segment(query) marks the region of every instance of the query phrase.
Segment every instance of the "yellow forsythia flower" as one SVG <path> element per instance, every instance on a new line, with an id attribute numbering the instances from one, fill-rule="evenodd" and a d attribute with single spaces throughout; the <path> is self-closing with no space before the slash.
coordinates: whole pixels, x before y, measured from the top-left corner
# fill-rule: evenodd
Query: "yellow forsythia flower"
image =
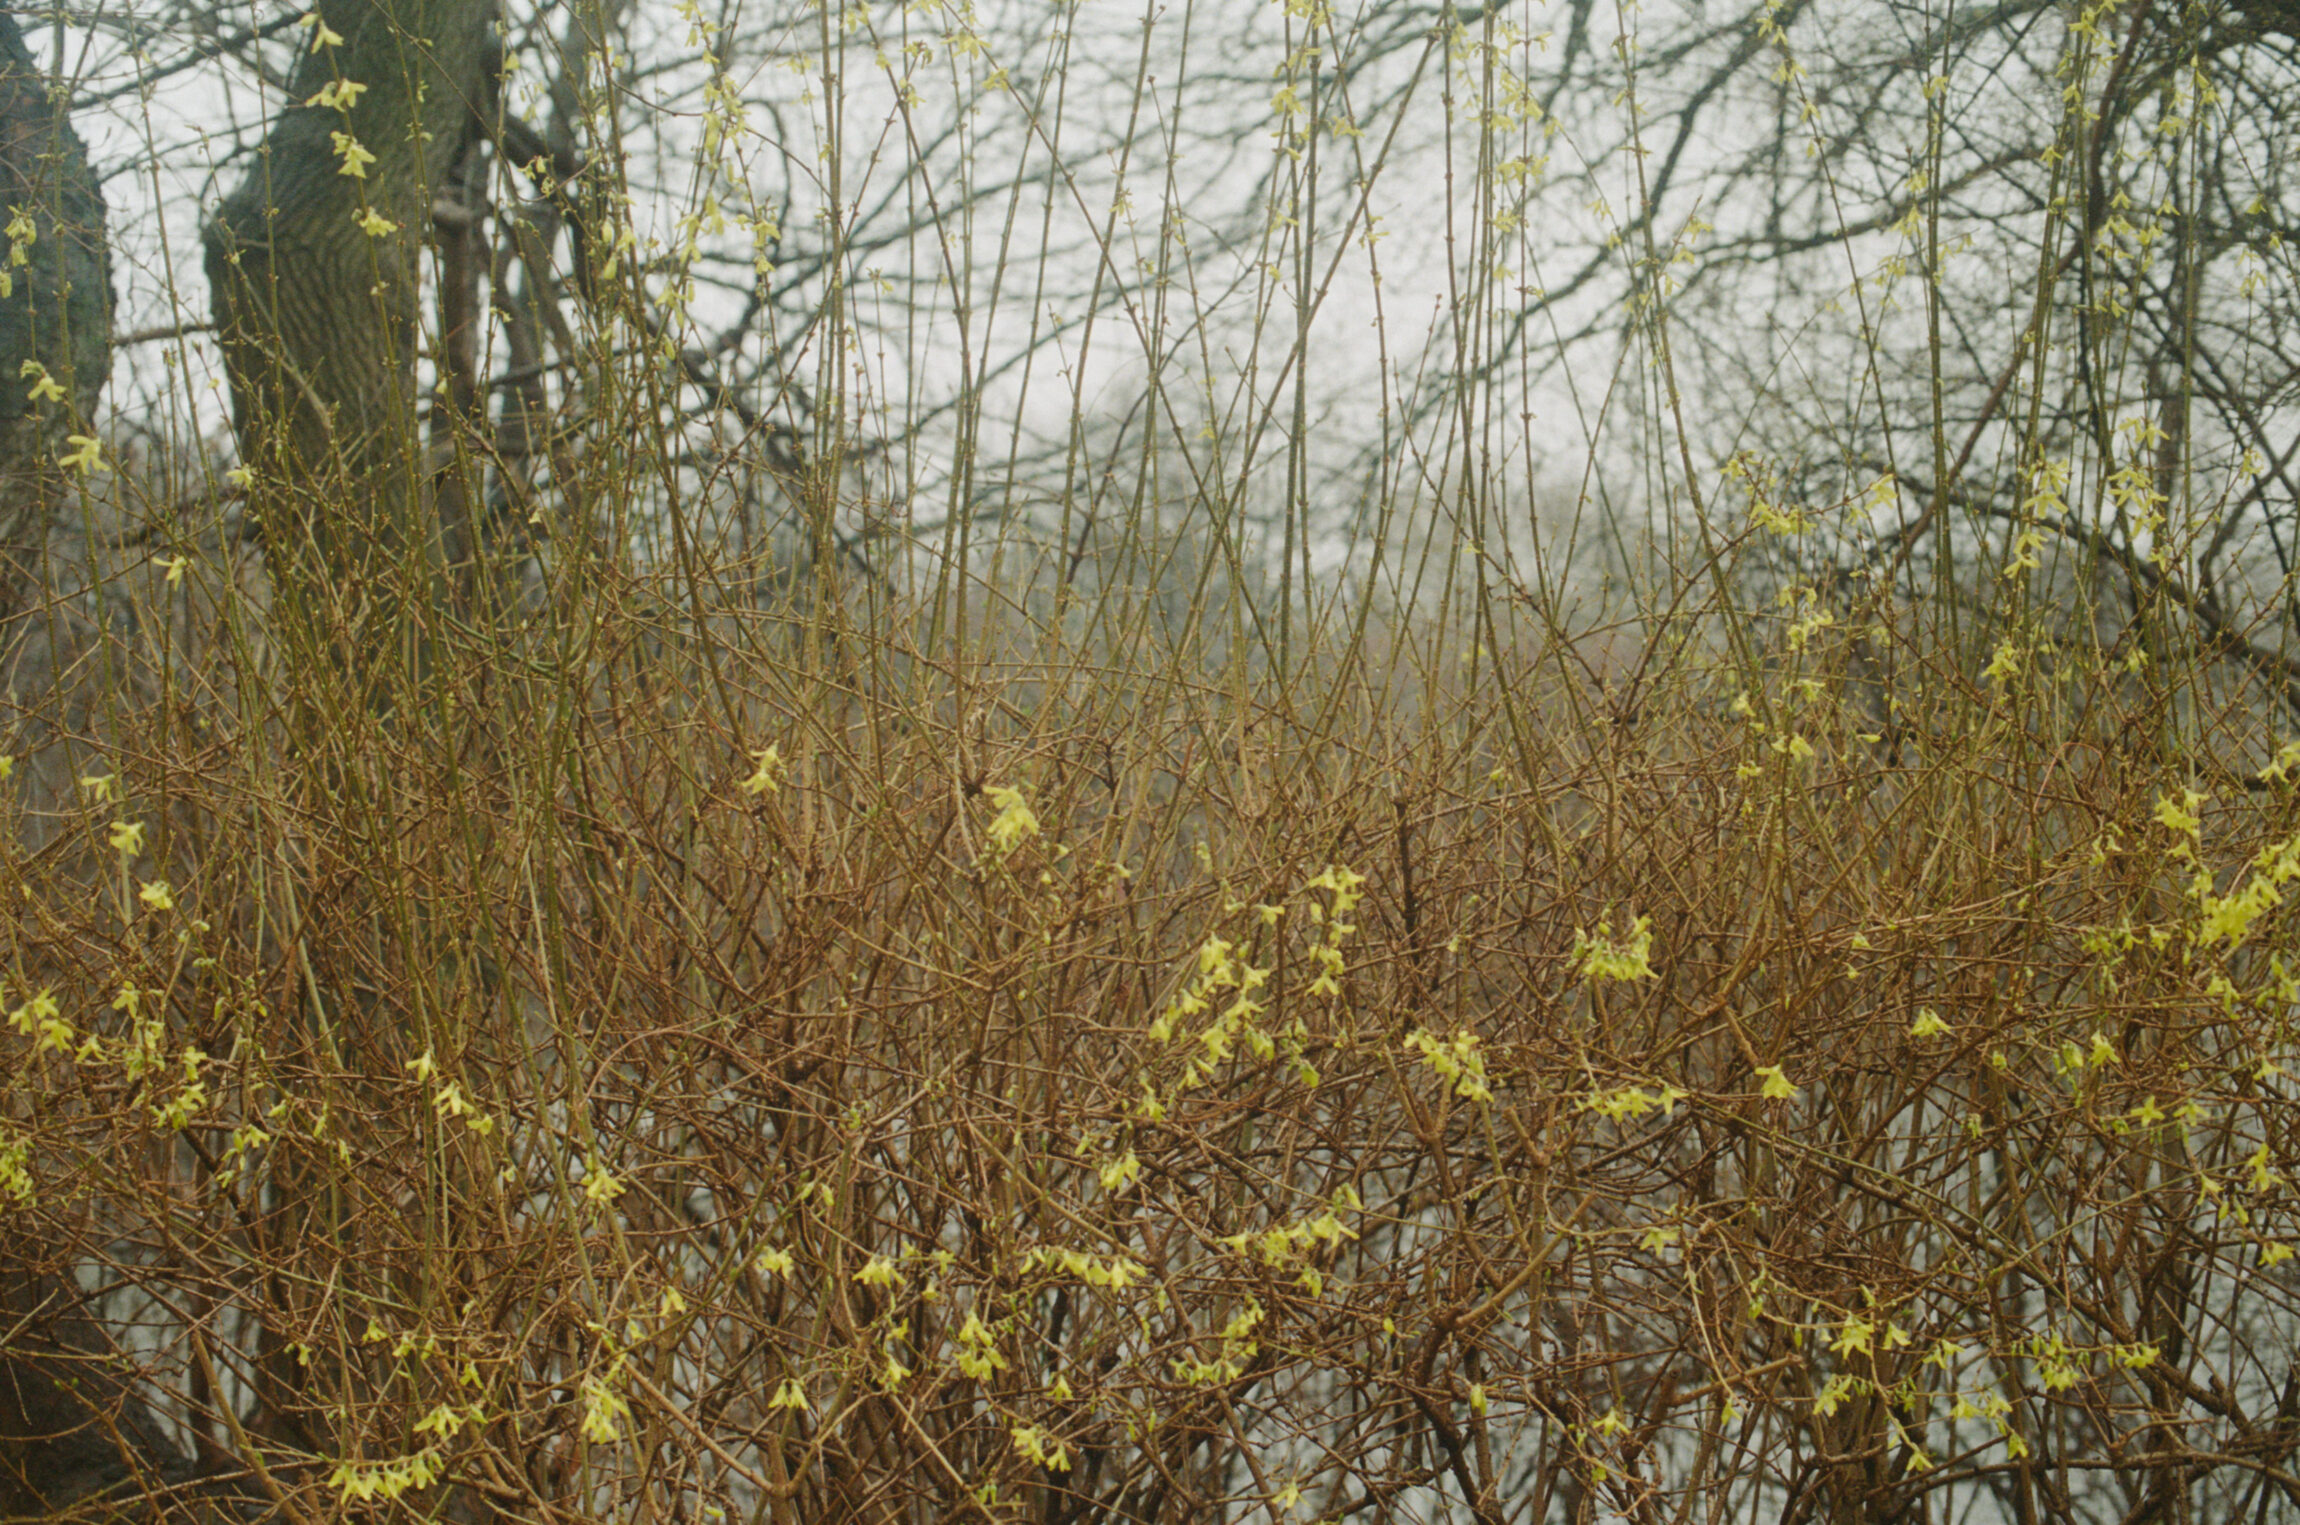
<path id="1" fill-rule="evenodd" d="M 992 848 L 1000 858 L 1010 856 L 1021 843 L 1040 832 L 1039 822 L 1028 806 L 1021 790 L 1013 787 L 993 786 L 984 791 L 998 812 L 985 832 Z"/>

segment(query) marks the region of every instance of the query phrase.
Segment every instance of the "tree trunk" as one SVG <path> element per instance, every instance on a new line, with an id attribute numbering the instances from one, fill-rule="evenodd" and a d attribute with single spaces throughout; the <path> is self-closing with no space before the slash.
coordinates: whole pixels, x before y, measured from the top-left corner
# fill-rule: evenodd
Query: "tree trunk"
<path id="1" fill-rule="evenodd" d="M 8 232 L 0 244 L 0 424 L 0 632 L 31 600 L 57 502 L 69 485 L 70 471 L 58 463 L 73 434 L 93 437 L 92 416 L 110 365 L 111 288 L 103 200 L 80 140 L 68 125 L 63 100 L 51 94 L 51 79 L 34 63 L 13 12 L 0 9 L 0 211 L 9 214 Z M 57 390 L 33 397 L 41 371 L 55 380 Z"/>
<path id="2" fill-rule="evenodd" d="M 256 473 L 252 493 L 278 593 L 290 610 L 324 618 L 331 643 L 370 662 L 416 638 L 413 627 L 435 576 L 438 531 L 427 506 L 416 390 L 419 259 L 436 191 L 454 163 L 487 91 L 493 0 L 320 0 L 289 82 L 288 99 L 245 177 L 205 229 L 207 264 L 244 464 Z"/>
<path id="3" fill-rule="evenodd" d="M 0 1278 L 0 1333 L 6 1354 L 0 1358 L 0 1518 L 53 1517 L 67 1506 L 105 1498 L 117 1505 L 186 1480 L 192 1467 L 156 1423 L 101 1329 L 77 1308 L 78 1294 L 67 1278 L 43 1276 L 31 1267 L 11 1264 Z"/>

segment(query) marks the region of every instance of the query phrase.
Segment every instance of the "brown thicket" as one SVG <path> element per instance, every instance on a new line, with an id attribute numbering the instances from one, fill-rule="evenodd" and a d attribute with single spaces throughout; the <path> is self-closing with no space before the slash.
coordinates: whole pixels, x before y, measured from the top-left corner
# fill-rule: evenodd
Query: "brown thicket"
<path id="1" fill-rule="evenodd" d="M 148 704 L 42 856 L 12 852 L 10 1231 L 99 1294 L 138 1384 L 214 1477 L 292 1517 L 444 1507 L 511 1518 L 1212 1519 L 1263 1505 L 1312 1517 L 1901 1519 L 1974 1491 L 2050 1519 L 2102 1488 L 2250 1502 L 2281 1490 L 2295 1443 L 2283 1289 L 2290 1217 L 2289 917 L 2246 885 L 2300 877 L 2296 788 L 2238 746 L 2168 758 L 2131 740 L 2162 732 L 2181 685 L 2049 671 L 1980 684 L 1892 636 L 1917 681 L 1889 739 L 1840 695 L 1845 642 L 1807 633 L 1752 697 L 1686 628 L 1720 623 L 1694 602 L 1617 638 L 1632 670 L 1593 686 L 1536 625 L 1475 656 L 1397 638 L 1284 689 L 1204 672 L 1156 642 L 1008 664 L 867 631 L 881 673 L 793 661 L 793 631 L 763 618 L 697 634 L 625 604 L 571 606 L 504 660 L 443 663 L 437 714 L 413 725 L 345 713 L 315 790 L 265 731 L 174 693 Z"/>
<path id="2" fill-rule="evenodd" d="M 1616 225 L 1649 501 L 1580 538 L 1550 506 L 1529 396 L 1472 331 L 1516 321 L 1492 261 L 1519 250 L 1545 117 L 1505 83 L 1532 43 L 1439 29 L 1424 61 L 1475 104 L 1479 196 L 1439 406 L 1383 377 L 1374 506 L 1346 527 L 1313 511 L 1315 235 L 1248 314 L 1284 379 L 1207 414 L 1130 287 L 1151 379 L 1111 440 L 1068 371 L 1068 443 L 1040 462 L 986 443 L 981 388 L 937 421 L 889 416 L 847 362 L 900 330 L 850 306 L 874 283 L 830 194 L 820 248 L 708 246 L 760 280 L 722 347 L 682 307 L 708 219 L 695 201 L 683 251 L 626 238 L 601 37 L 556 30 L 546 126 L 514 121 L 458 53 L 379 92 L 428 122 L 364 204 L 328 168 L 351 111 L 325 35 L 379 70 L 408 43 L 372 6 L 326 0 L 270 148 L 307 154 L 299 177 L 248 176 L 210 237 L 246 466 L 161 461 L 82 512 L 76 581 L 46 587 L 40 644 L 18 632 L 0 752 L 0 1515 L 42 1519 L 895 1522 L 2170 1522 L 2300 1519 L 2294 1122 L 2300 778 L 2276 462 L 2225 473 L 2274 409 L 2194 422 L 2199 383 L 2115 323 L 2167 300 L 2142 232 L 2187 225 L 2052 185 L 2013 324 L 1985 373 L 1953 362 L 1933 322 L 1913 431 L 1874 328 L 1846 444 L 1802 460 L 1706 447 L 1680 393 L 1688 318 L 1652 205 Z M 2194 163 L 2202 109 L 2113 101 L 2147 5 L 2068 20 L 2055 165 Z M 1851 301 L 1935 312 L 1950 299 L 1938 177 L 1844 241 L 1907 239 Z M 376 342 L 372 354 L 298 338 L 278 297 L 324 263 L 260 232 L 317 203 L 329 260 L 374 265 L 377 301 L 300 304 Z M 1277 114 L 1290 229 L 1335 211 L 1312 154 L 1342 143 Z M 736 372 L 746 328 L 812 302 L 791 350 Z M 953 451 L 941 511 L 892 464 L 921 437 Z M 437 311 L 418 357 L 411 271 L 428 201 Z M 1370 249 L 1371 170 L 1324 235 Z M 491 206 L 489 143 L 538 199 Z M 1777 6 L 1736 59 L 1794 54 Z M 1156 295 L 1194 275 L 1184 241 L 1165 242 Z M 476 34 L 478 9 L 444 0 L 415 14 Z M 2158 147 L 2097 156 L 2104 120 Z M 1289 51 L 1280 73 L 1319 100 L 1314 59 Z"/>

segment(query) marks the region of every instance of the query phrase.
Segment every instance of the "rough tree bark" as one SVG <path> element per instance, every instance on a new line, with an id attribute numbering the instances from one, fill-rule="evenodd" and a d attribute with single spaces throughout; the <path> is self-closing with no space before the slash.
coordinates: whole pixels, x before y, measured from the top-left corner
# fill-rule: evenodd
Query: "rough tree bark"
<path id="1" fill-rule="evenodd" d="M 239 186 L 227 197 L 205 230 L 206 260 L 244 463 L 257 473 L 254 495 L 277 590 L 308 611 L 332 607 L 331 628 L 371 657 L 413 636 L 407 624 L 433 580 L 439 538 L 425 488 L 416 386 L 419 259 L 438 190 L 459 156 L 486 92 L 493 0 L 319 0 L 288 83 L 287 100 Z"/>
<path id="2" fill-rule="evenodd" d="M 30 54 L 14 14 L 0 9 L 0 214 L 9 225 L 0 249 L 0 412 L 0 631 L 30 600 L 57 502 L 69 483 L 59 462 L 71 434 L 94 435 L 91 419 L 110 364 L 111 287 L 103 200 L 83 145 L 66 121 L 64 102 Z M 62 395 L 33 396 L 38 373 L 25 374 L 34 365 L 53 378 Z"/>

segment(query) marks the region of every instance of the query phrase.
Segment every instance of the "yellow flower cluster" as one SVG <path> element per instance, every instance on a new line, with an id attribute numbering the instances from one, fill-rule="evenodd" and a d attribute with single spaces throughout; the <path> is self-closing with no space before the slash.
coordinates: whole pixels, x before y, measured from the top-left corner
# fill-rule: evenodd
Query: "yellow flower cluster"
<path id="1" fill-rule="evenodd" d="M 395 1500 L 408 1491 L 422 1491 L 437 1482 L 443 1471 L 443 1461 L 435 1447 L 427 1447 L 411 1456 L 380 1462 L 342 1462 L 326 1480 L 344 1501 L 365 1503 L 377 1500 Z"/>
<path id="2" fill-rule="evenodd" d="M 1071 1465 L 1066 1447 L 1057 1442 L 1050 1446 L 1045 1432 L 1037 1427 L 1016 1423 L 1011 1432 L 1016 1451 L 1033 1463 L 1049 1470 L 1068 1471 Z"/>
<path id="3" fill-rule="evenodd" d="M 1198 951 L 1196 976 L 1151 1025 L 1148 1036 L 1159 1042 L 1171 1041 L 1191 1022 L 1222 1005 L 1219 1014 L 1196 1034 L 1201 1049 L 1190 1064 L 1190 1082 L 1201 1081 L 1232 1056 L 1234 1043 L 1241 1040 L 1257 1058 L 1268 1060 L 1275 1052 L 1275 1041 L 1258 1022 L 1266 1007 L 1259 995 L 1273 970 L 1247 963 L 1238 957 L 1236 944 L 1217 935 L 1208 937 Z"/>
<path id="4" fill-rule="evenodd" d="M 1489 1102 L 1492 1096 L 1483 1055 L 1479 1051 L 1480 1038 L 1465 1029 L 1450 1040 L 1441 1039 L 1423 1029 L 1416 1029 L 1405 1041 L 1406 1051 L 1415 1054 L 1462 1098 L 1479 1103 Z"/>
<path id="5" fill-rule="evenodd" d="M 1359 1237 L 1342 1219 L 1343 1212 L 1361 1212 L 1364 1204 L 1355 1188 L 1346 1184 L 1336 1191 L 1323 1212 L 1295 1223 L 1275 1226 L 1259 1234 L 1248 1232 L 1226 1237 L 1219 1242 L 1239 1256 L 1258 1256 L 1264 1264 L 1277 1269 L 1302 1263 L 1303 1269 L 1296 1281 L 1314 1296 L 1322 1295 L 1323 1277 L 1315 1266 L 1304 1264 L 1313 1254 Z"/>
<path id="6" fill-rule="evenodd" d="M 2225 940 L 2232 951 L 2247 938 L 2256 919 L 2283 903 L 2282 887 L 2300 875 L 2300 834 L 2264 849 L 2254 860 L 2252 874 L 2247 884 L 2224 897 L 2212 895 L 2207 887 L 2200 887 L 2199 902 L 2204 917 L 2195 938 L 2199 946 L 2210 948 L 2215 941 Z"/>
<path id="7" fill-rule="evenodd" d="M 755 764 L 754 771 L 741 782 L 740 787 L 745 793 L 755 796 L 779 792 L 780 784 L 787 771 L 777 745 L 772 744 L 751 754 Z"/>
<path id="8" fill-rule="evenodd" d="M 1594 1112 L 1616 1123 L 1638 1119 L 1653 1111 L 1659 1111 L 1664 1118 L 1672 1117 L 1676 1105 L 1689 1094 L 1674 1085 L 1663 1084 L 1655 1092 L 1633 1085 L 1594 1092 L 1579 1103 L 1579 1109 Z"/>
<path id="9" fill-rule="evenodd" d="M 961 1348 L 953 1360 L 962 1373 L 975 1380 L 986 1380 L 996 1372 L 1008 1369 L 1009 1362 L 996 1347 L 996 1339 L 992 1330 L 982 1322 L 977 1313 L 970 1311 L 956 1337 Z"/>
<path id="10" fill-rule="evenodd" d="M 35 1197 L 35 1185 L 29 1169 L 32 1153 L 29 1137 L 0 1124 L 0 1197 L 10 1205 L 20 1208 L 30 1206 Z"/>
<path id="11" fill-rule="evenodd" d="M 579 1432 L 585 1440 L 595 1444 L 613 1444 L 620 1438 L 622 1421 L 630 1416 L 629 1403 L 609 1385 L 607 1379 L 595 1375 L 584 1378 L 578 1389 L 584 1408 Z"/>
<path id="12" fill-rule="evenodd" d="M 1365 877 L 1346 867 L 1335 864 L 1307 882 L 1305 888 L 1327 890 L 1331 897 L 1330 905 L 1322 908 L 1314 903 L 1308 908 L 1312 923 L 1324 923 L 1324 937 L 1309 948 L 1310 956 L 1320 969 L 1306 992 L 1313 997 L 1338 999 L 1344 964 L 1341 942 L 1356 930 L 1353 923 L 1346 919 L 1363 898 Z"/>
<path id="13" fill-rule="evenodd" d="M 1177 1380 L 1201 1386 L 1221 1385 L 1236 1381 L 1259 1352 L 1259 1343 L 1253 1336 L 1264 1317 L 1263 1306 L 1250 1295 L 1224 1328 L 1220 1336 L 1221 1354 L 1215 1359 L 1207 1362 L 1177 1357 L 1169 1365 Z"/>
<path id="14" fill-rule="evenodd" d="M 69 1050 L 76 1034 L 68 1020 L 64 1019 L 51 991 L 44 990 L 30 998 L 10 1013 L 10 1023 L 19 1033 L 36 1039 L 35 1054 Z"/>
<path id="15" fill-rule="evenodd" d="M 1571 956 L 1580 975 L 1587 980 L 1625 982 L 1654 977 L 1655 972 L 1650 962 L 1652 939 L 1650 918 L 1640 916 L 1633 921 L 1626 938 L 1614 940 L 1609 918 L 1602 918 L 1595 934 L 1577 927 Z"/>
<path id="16" fill-rule="evenodd" d="M 1103 1259 L 1075 1249 L 1040 1247 L 1027 1252 L 1021 1264 L 1022 1273 L 1027 1275 L 1042 1269 L 1051 1270 L 1099 1289 L 1123 1291 L 1147 1275 L 1145 1267 L 1124 1254 Z"/>
<path id="17" fill-rule="evenodd" d="M 1021 789 L 993 785 L 984 791 L 998 812 L 985 830 L 991 853 L 1002 861 L 1011 856 L 1024 842 L 1040 833 L 1040 824 L 1026 802 Z"/>

